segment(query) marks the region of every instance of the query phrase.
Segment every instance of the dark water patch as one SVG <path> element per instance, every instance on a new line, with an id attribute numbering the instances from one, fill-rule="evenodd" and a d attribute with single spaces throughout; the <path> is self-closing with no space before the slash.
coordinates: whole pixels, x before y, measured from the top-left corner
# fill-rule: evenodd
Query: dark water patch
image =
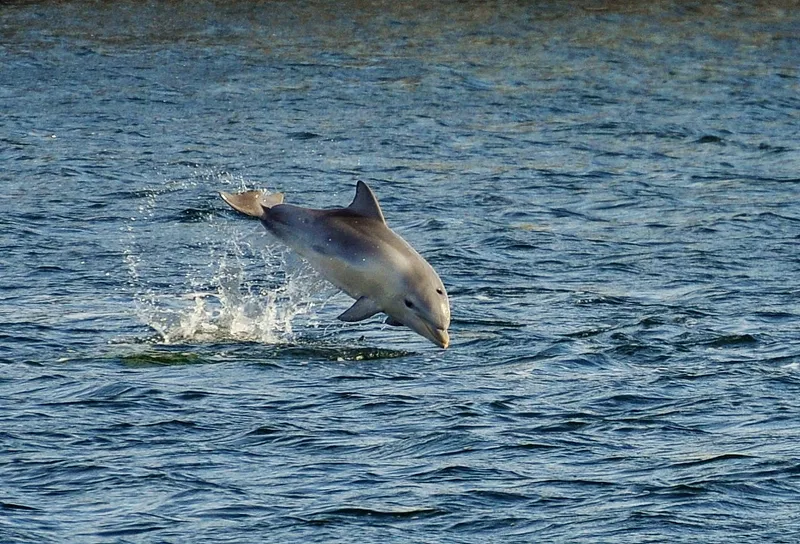
<path id="1" fill-rule="evenodd" d="M 315 139 L 320 137 L 321 135 L 311 132 L 300 131 L 302 132 L 293 132 L 287 133 L 287 137 L 291 140 L 298 140 L 303 141 Z"/>
<path id="2" fill-rule="evenodd" d="M 705 458 L 681 462 L 673 464 L 673 467 L 678 468 L 684 468 L 704 465 L 712 463 L 731 461 L 746 459 L 753 459 L 756 457 L 745 454 L 740 454 L 731 453 L 727 454 L 723 454 Z"/>
<path id="3" fill-rule="evenodd" d="M 134 368 L 145 368 L 153 366 L 163 366 L 178 365 L 195 364 L 207 362 L 207 359 L 202 358 L 200 354 L 191 352 L 179 352 L 175 351 L 161 352 L 158 351 L 154 352 L 144 352 L 127 355 L 123 355 L 119 357 L 123 365 Z"/>
<path id="4" fill-rule="evenodd" d="M 381 510 L 359 507 L 341 507 L 311 513 L 302 517 L 306 522 L 318 525 L 322 525 L 339 521 L 361 519 L 374 520 L 378 522 L 395 521 L 395 522 L 412 521 L 430 518 L 447 514 L 447 511 L 433 508 L 413 508 Z"/>
<path id="5" fill-rule="evenodd" d="M 4 502 L 0 502 L 0 508 L 4 510 L 13 511 L 19 511 L 34 512 L 39 511 L 39 509 L 32 507 L 19 504 Z"/>
<path id="6" fill-rule="evenodd" d="M 725 335 L 706 342 L 709 347 L 718 348 L 722 348 L 754 345 L 760 343 L 756 336 L 749 334 L 733 334 L 731 335 Z"/>
<path id="7" fill-rule="evenodd" d="M 704 144 L 714 143 L 718 144 L 722 144 L 726 141 L 722 137 L 713 135 L 705 135 L 697 139 L 695 143 Z"/>
<path id="8" fill-rule="evenodd" d="M 614 329 L 606 328 L 596 328 L 595 327 L 587 329 L 564 334 L 565 338 L 589 338 L 591 337 L 605 334 L 609 332 Z"/>
<path id="9" fill-rule="evenodd" d="M 184 391 L 177 395 L 178 400 L 185 401 L 196 401 L 205 399 L 214 395 L 208 391 L 190 390 L 188 391 Z"/>
<path id="10" fill-rule="evenodd" d="M 198 364 L 221 362 L 235 358 L 242 358 L 265 364 L 278 364 L 282 361 L 368 361 L 401 358 L 412 356 L 414 352 L 365 346 L 361 347 L 309 342 L 299 343 L 280 343 L 272 345 L 258 343 L 220 344 L 209 344 L 201 346 L 190 346 L 188 342 L 171 347 L 166 346 L 156 350 L 149 350 L 118 356 L 125 366 L 135 367 Z M 140 339 L 143 344 L 158 344 L 155 339 Z"/>
<path id="11" fill-rule="evenodd" d="M 596 401 L 597 407 L 609 408 L 623 412 L 634 413 L 642 409 L 649 409 L 655 406 L 661 406 L 672 401 L 669 397 L 655 397 L 633 394 L 616 394 Z"/>
<path id="12" fill-rule="evenodd" d="M 289 357 L 292 359 L 306 359 L 336 361 L 366 361 L 388 359 L 402 358 L 412 356 L 413 352 L 398 350 L 380 348 L 364 347 L 352 347 L 329 345 L 322 345 L 304 344 L 302 345 L 288 346 L 281 351 L 281 355 Z"/>

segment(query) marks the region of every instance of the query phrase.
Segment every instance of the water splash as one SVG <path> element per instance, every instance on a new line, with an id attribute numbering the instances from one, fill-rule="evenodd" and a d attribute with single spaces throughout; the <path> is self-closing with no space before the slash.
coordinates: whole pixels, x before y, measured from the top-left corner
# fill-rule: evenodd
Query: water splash
<path id="1" fill-rule="evenodd" d="M 247 275 L 241 262 L 222 260 L 212 283 L 216 284 L 216 291 L 195 291 L 177 295 L 161 295 L 146 292 L 137 302 L 137 314 L 142 321 L 156 331 L 162 343 L 208 342 L 229 340 L 258 342 L 272 344 L 292 342 L 295 338 L 294 322 L 303 315 L 304 326 L 317 326 L 314 309 L 325 304 L 326 300 L 317 295 L 323 281 L 303 266 L 285 276 L 285 282 L 279 285 L 260 286 L 258 280 Z M 283 267 L 270 268 L 273 272 L 292 267 L 284 261 Z M 262 261 L 268 266 L 269 261 Z"/>
<path id="2" fill-rule="evenodd" d="M 135 318 L 155 332 L 155 342 L 165 344 L 230 341 L 251 341 L 269 344 L 291 343 L 297 340 L 297 325 L 304 329 L 319 326 L 319 312 L 336 293 L 319 275 L 272 239 L 257 224 L 238 221 L 219 221 L 212 215 L 207 220 L 180 226 L 186 237 L 182 244 L 173 225 L 158 224 L 169 220 L 169 214 L 179 213 L 178 201 L 188 199 L 200 190 L 191 182 L 172 189 L 168 204 L 153 191 L 147 194 L 127 229 L 124 259 L 133 293 Z M 220 177 L 218 185 L 243 182 Z M 161 262 L 167 243 L 171 262 Z"/>

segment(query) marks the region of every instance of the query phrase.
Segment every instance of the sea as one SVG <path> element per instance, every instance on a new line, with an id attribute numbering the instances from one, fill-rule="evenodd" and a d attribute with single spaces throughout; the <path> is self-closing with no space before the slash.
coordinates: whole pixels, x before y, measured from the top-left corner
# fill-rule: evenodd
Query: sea
<path id="1" fill-rule="evenodd" d="M 0 543 L 22 543 L 659 543 L 799 543 L 800 526 L 800 6 L 797 1 L 448 0 L 442 1 L 22 1 L 0 1 Z M 378 317 L 354 324 L 335 319 L 352 302 L 255 222 L 228 209 L 217 192 L 259 189 L 284 192 L 288 203 L 315 208 L 346 207 L 359 179 L 371 185 L 390 225 L 436 268 L 451 296 L 451 346 L 444 351 L 404 327 L 389 327 Z"/>

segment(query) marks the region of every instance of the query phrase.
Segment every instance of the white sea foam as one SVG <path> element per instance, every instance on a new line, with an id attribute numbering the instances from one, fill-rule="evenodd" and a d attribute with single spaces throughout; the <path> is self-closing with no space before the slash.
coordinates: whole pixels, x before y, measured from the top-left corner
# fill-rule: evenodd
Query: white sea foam
<path id="1" fill-rule="evenodd" d="M 220 284 L 218 293 L 203 292 L 182 294 L 178 296 L 147 294 L 138 299 L 137 316 L 157 332 L 163 343 L 204 342 L 225 340 L 254 341 L 265 343 L 280 343 L 290 341 L 294 338 L 293 322 L 296 317 L 310 313 L 317 304 L 302 277 L 293 277 L 284 285 L 272 289 L 253 292 L 243 285 Z"/>
<path id="2" fill-rule="evenodd" d="M 208 229 L 206 243 L 190 251 L 175 249 L 178 261 L 186 260 L 190 263 L 182 273 L 171 269 L 165 272 L 161 267 L 162 250 L 158 250 L 156 241 L 164 236 L 158 229 L 128 229 L 124 262 L 129 274 L 136 318 L 156 333 L 157 341 L 165 344 L 235 340 L 273 344 L 290 342 L 297 338 L 296 326 L 313 327 L 318 326 L 318 313 L 336 291 L 315 272 L 268 236 L 254 223 L 255 229 L 240 221 L 219 221 L 213 219 L 195 224 L 197 228 Z M 139 210 L 139 216 L 154 222 L 165 203 L 150 197 Z M 164 281 L 164 273 L 175 275 L 179 281 Z"/>

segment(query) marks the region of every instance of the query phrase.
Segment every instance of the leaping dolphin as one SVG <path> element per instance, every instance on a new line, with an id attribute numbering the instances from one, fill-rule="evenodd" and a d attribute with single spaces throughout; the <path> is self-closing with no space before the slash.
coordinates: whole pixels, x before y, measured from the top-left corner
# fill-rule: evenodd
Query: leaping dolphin
<path id="1" fill-rule="evenodd" d="M 387 314 L 386 324 L 398 326 L 405 325 L 442 348 L 449 346 L 450 307 L 445 287 L 432 266 L 402 238 L 388 227 L 374 193 L 364 182 L 358 181 L 354 200 L 348 207 L 332 209 L 310 209 L 283 203 L 283 194 L 252 191 L 236 194 L 220 192 L 221 197 L 234 209 L 246 215 L 258 218 L 268 231 L 305 259 L 325 278 L 357 301 L 337 318 L 346 322 L 361 321 L 381 312 Z"/>

